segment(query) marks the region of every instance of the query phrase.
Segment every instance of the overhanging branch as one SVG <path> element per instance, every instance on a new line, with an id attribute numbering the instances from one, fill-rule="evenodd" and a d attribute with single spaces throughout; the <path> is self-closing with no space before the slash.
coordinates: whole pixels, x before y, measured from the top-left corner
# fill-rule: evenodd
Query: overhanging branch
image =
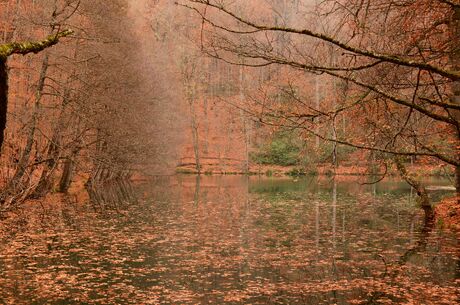
<path id="1" fill-rule="evenodd" d="M 452 80 L 460 81 L 460 71 L 452 71 L 424 62 L 420 62 L 403 58 L 395 55 L 381 53 L 370 50 L 365 50 L 348 44 L 325 34 L 315 32 L 308 29 L 299 29 L 287 27 L 263 25 L 248 20 L 227 9 L 222 5 L 210 2 L 209 0 L 187 0 L 190 2 L 214 8 L 229 16 L 235 20 L 253 29 L 252 31 L 247 31 L 247 33 L 231 29 L 208 22 L 212 26 L 225 31 L 236 34 L 252 34 L 259 31 L 276 32 L 282 32 L 307 36 L 318 39 L 322 41 L 330 43 L 342 49 L 353 53 L 359 55 L 386 62 L 401 66 L 416 68 L 432 72 Z"/>
<path id="2" fill-rule="evenodd" d="M 6 60 L 7 57 L 16 54 L 20 54 L 25 55 L 29 53 L 37 53 L 41 51 L 58 43 L 60 38 L 68 36 L 75 32 L 72 30 L 68 29 L 48 36 L 43 40 L 39 41 L 13 42 L 5 44 L 0 45 L 0 60 Z"/>

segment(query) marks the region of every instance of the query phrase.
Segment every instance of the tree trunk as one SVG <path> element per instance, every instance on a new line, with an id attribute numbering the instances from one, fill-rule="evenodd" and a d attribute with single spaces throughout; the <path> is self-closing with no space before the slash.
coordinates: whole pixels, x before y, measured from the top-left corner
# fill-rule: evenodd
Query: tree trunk
<path id="1" fill-rule="evenodd" d="M 428 194 L 424 186 L 418 181 L 412 177 L 411 177 L 406 168 L 400 156 L 395 156 L 394 161 L 399 172 L 401 176 L 410 186 L 414 188 L 417 193 L 419 197 L 419 202 L 421 206 L 425 211 L 426 214 L 428 210 L 432 211 L 430 210 L 432 209 L 428 195 Z"/>
<path id="2" fill-rule="evenodd" d="M 33 112 L 26 144 L 18 164 L 18 167 L 13 177 L 8 184 L 7 189 L 14 189 L 18 186 L 26 171 L 30 157 L 31 152 L 34 141 L 34 137 L 39 113 L 40 105 L 41 100 L 44 86 L 46 74 L 48 67 L 48 54 L 46 54 L 43 60 L 42 66 L 39 79 L 37 86 L 35 97 L 35 102 Z"/>
<path id="3" fill-rule="evenodd" d="M 452 68 L 453 71 L 460 71 L 460 8 L 458 7 L 453 8 L 454 12 L 453 17 L 451 24 L 451 29 L 452 37 L 451 41 L 453 42 L 451 54 L 451 58 Z M 454 81 L 452 85 L 452 103 L 460 104 L 460 81 Z M 457 204 L 460 204 L 460 166 L 456 166 L 456 182 L 455 186 L 457 191 Z M 457 125 L 455 132 L 457 136 L 457 142 L 455 146 L 457 156 L 457 160 L 460 160 L 460 126 Z M 460 110 L 453 110 L 452 114 L 458 125 L 460 121 Z"/>
<path id="4" fill-rule="evenodd" d="M 62 193 L 66 193 L 68 190 L 70 186 L 73 174 L 74 162 L 72 157 L 69 158 L 65 160 L 63 170 L 59 184 L 59 192 Z"/>
<path id="5" fill-rule="evenodd" d="M 58 133 L 55 129 L 55 132 L 52 138 L 49 142 L 48 148 L 46 157 L 48 161 L 45 162 L 45 165 L 40 177 L 38 184 L 31 196 L 31 197 L 35 198 L 39 198 L 43 196 L 51 190 L 53 184 L 51 178 L 54 172 L 57 165 L 57 162 L 59 158 L 59 138 Z"/>
<path id="6" fill-rule="evenodd" d="M 198 125 L 196 121 L 196 115 L 195 110 L 193 106 L 193 99 L 189 98 L 189 103 L 191 115 L 192 138 L 196 167 L 197 173 L 200 174 L 201 172 L 200 152 L 199 141 L 198 129 Z"/>
<path id="7" fill-rule="evenodd" d="M 316 106 L 315 112 L 319 112 L 320 106 L 320 98 L 319 75 L 315 75 L 314 80 L 315 78 L 315 108 Z M 320 155 L 319 150 L 320 152 L 320 139 L 317 135 L 315 138 L 315 141 L 316 153 L 318 157 Z M 314 122 L 316 124 L 315 129 L 316 134 L 318 135 L 320 132 L 319 119 L 315 117 Z M 316 159 L 319 160 L 319 157 Z"/>
<path id="8" fill-rule="evenodd" d="M 242 124 L 243 130 L 244 141 L 245 149 L 245 154 L 244 159 L 245 157 L 244 166 L 244 171 L 247 175 L 248 174 L 250 169 L 249 166 L 249 152 L 250 138 L 248 124 L 246 116 L 243 110 L 241 108 L 240 110 L 240 116 Z M 245 77 L 244 72 L 244 68 L 242 65 L 240 68 L 240 81 L 239 79 L 240 85 L 239 91 L 240 97 L 240 101 L 241 105 L 243 105 L 245 101 L 244 85 Z M 243 64 L 245 62 L 241 59 L 240 59 Z"/>
<path id="9" fill-rule="evenodd" d="M 456 175 L 455 184 L 457 196 L 457 204 L 460 205 L 460 166 L 456 166 L 456 169 L 455 173 Z"/>
<path id="10" fill-rule="evenodd" d="M 71 88 L 67 86 L 64 90 L 57 121 L 54 126 L 52 136 L 49 142 L 46 159 L 47 159 L 38 184 L 32 196 L 36 198 L 41 197 L 51 190 L 53 184 L 52 181 L 52 177 L 58 167 L 58 161 L 61 155 L 61 144 L 62 136 L 61 138 L 62 129 L 65 125 L 64 118 L 66 108 L 70 101 Z M 64 171 L 67 177 L 63 180 L 63 187 L 60 182 L 59 189 L 63 189 L 65 193 L 70 185 L 72 173 L 73 164 L 64 165 Z M 71 151 L 71 164 L 76 156 L 79 150 L 77 146 Z M 71 74 L 68 78 L 68 82 L 70 83 L 77 73 L 74 68 Z M 73 58 L 75 60 L 77 59 L 78 41 L 77 43 Z"/>
<path id="11" fill-rule="evenodd" d="M 332 119 L 331 125 L 333 142 L 332 143 L 333 147 L 332 156 L 332 164 L 334 168 L 334 175 L 337 168 L 338 167 L 337 152 L 338 147 L 337 146 L 337 135 L 336 118 L 337 114 L 335 113 L 334 112 Z M 336 111 L 337 105 L 338 95 L 337 84 L 337 80 L 335 77 L 332 82 L 333 82 L 332 95 L 333 93 L 332 102 L 333 106 L 333 111 Z M 335 60 L 334 49 L 332 46 L 330 49 L 330 64 L 331 66 L 335 66 L 336 58 Z"/>
<path id="12" fill-rule="evenodd" d="M 0 156 L 1 154 L 1 149 L 3 144 L 4 138 L 4 133 L 6 126 L 7 109 L 8 97 L 8 79 L 7 66 L 6 59 L 0 59 Z"/>

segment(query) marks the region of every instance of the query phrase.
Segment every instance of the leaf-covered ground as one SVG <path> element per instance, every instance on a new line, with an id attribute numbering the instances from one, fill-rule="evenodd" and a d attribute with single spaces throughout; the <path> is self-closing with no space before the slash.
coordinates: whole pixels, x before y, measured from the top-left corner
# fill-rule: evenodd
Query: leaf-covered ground
<path id="1" fill-rule="evenodd" d="M 406 189 L 392 188 L 375 190 L 348 184 L 331 184 L 309 184 L 305 182 L 249 182 L 244 178 L 204 178 L 198 181 L 189 177 L 155 182 L 137 189 L 140 199 L 137 203 L 126 201 L 118 203 L 116 191 L 91 205 L 79 203 L 36 204 L 25 207 L 2 221 L 0 225 L 0 304 L 455 304 L 458 296 L 458 243 L 453 235 L 435 226 L 424 226 L 423 213 L 414 207 L 413 199 Z"/>

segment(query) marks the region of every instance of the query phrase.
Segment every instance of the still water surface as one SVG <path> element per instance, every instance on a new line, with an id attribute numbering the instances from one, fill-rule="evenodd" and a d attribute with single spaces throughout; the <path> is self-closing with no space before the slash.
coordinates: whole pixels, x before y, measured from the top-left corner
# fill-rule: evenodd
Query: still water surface
<path id="1" fill-rule="evenodd" d="M 423 211 L 416 208 L 414 194 L 403 182 L 395 181 L 366 186 L 353 182 L 343 182 L 312 178 L 298 180 L 249 177 L 208 177 L 177 176 L 162 178 L 133 187 L 124 183 L 108 185 L 91 193 L 92 204 L 75 203 L 71 198 L 65 205 L 37 205 L 21 209 L 15 216 L 4 219 L 0 225 L 0 304 L 456 304 L 459 292 L 459 245 L 454 235 L 443 228 L 443 223 L 426 223 Z M 437 193 L 434 200 L 446 195 Z"/>

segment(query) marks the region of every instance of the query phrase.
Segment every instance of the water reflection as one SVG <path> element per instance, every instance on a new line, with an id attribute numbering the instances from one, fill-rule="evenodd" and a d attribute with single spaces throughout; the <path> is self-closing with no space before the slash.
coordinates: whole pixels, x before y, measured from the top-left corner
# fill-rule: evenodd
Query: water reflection
<path id="1" fill-rule="evenodd" d="M 110 209 L 117 210 L 123 209 L 126 205 L 138 203 L 136 195 L 132 185 L 128 179 L 118 178 L 98 183 L 91 181 L 85 185 L 89 196 L 89 203 L 93 206 L 95 210 L 105 210 Z"/>
<path id="2" fill-rule="evenodd" d="M 88 189 L 95 209 L 85 204 L 72 204 L 61 206 L 29 207 L 0 225 L 2 240 L 0 248 L 0 298 L 4 304 L 250 304 L 390 304 L 394 303 L 451 304 L 456 302 L 458 267 L 458 242 L 454 236 L 437 228 L 410 200 L 410 189 L 396 181 L 374 186 L 363 186 L 358 183 L 308 178 L 294 182 L 288 179 L 271 179 L 252 177 L 208 177 L 178 176 L 157 179 L 134 188 L 123 183 L 116 183 Z"/>

